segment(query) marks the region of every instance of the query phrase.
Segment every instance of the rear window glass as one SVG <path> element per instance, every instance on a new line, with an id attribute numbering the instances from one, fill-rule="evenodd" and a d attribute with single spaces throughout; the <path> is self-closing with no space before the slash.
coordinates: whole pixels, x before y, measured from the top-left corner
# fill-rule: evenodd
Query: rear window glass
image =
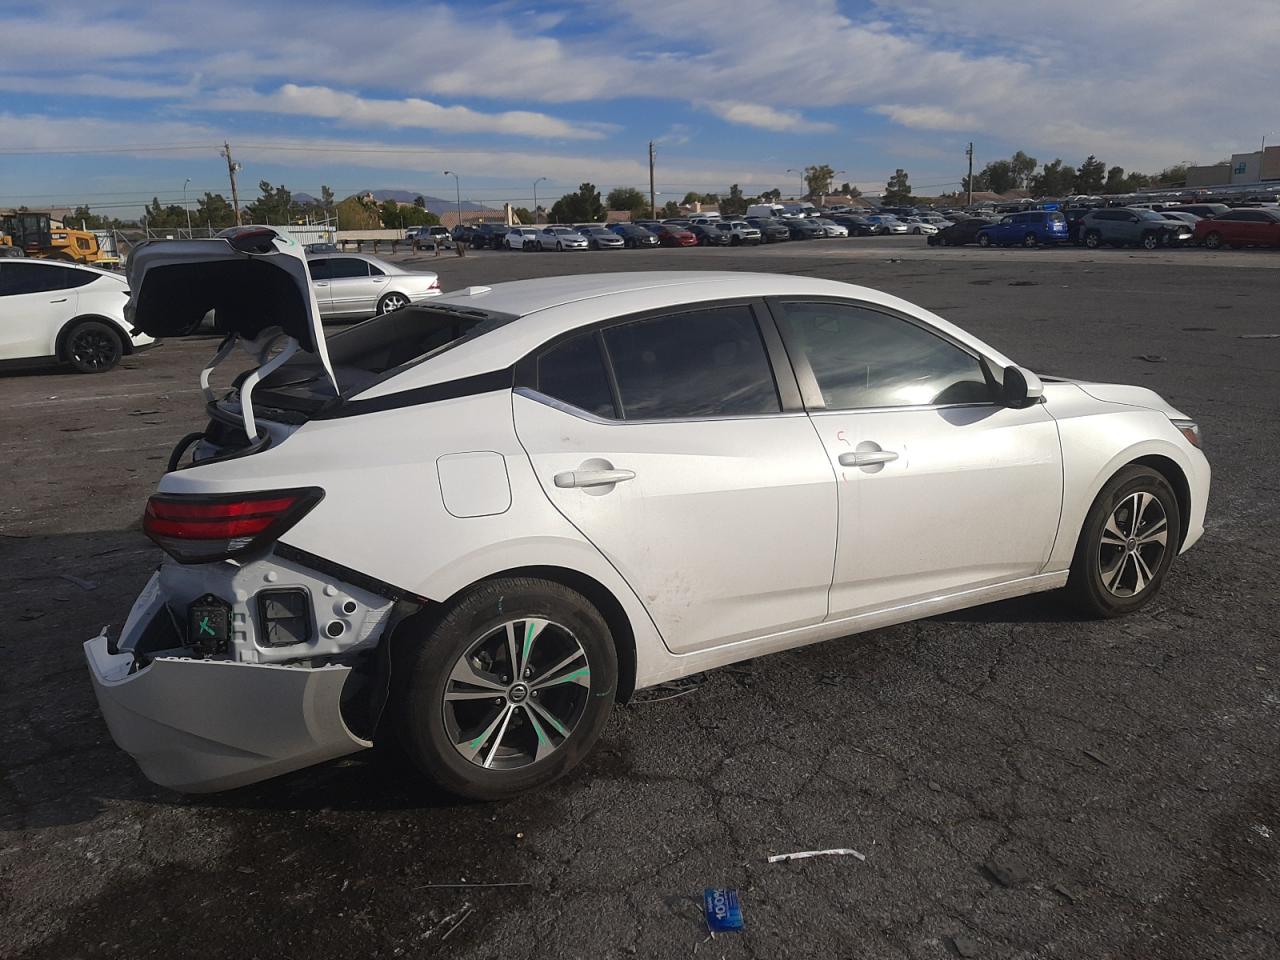
<path id="1" fill-rule="evenodd" d="M 614 418 L 615 411 L 604 362 L 594 332 L 577 336 L 558 345 L 538 358 L 538 389 L 542 393 L 600 417 Z"/>

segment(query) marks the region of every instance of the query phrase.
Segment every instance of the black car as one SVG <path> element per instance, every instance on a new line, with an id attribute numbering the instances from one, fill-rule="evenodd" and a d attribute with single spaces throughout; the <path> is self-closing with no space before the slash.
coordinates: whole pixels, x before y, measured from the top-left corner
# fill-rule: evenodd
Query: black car
<path id="1" fill-rule="evenodd" d="M 804 218 L 788 218 L 785 222 L 789 230 L 791 239 L 796 240 L 803 240 L 822 239 L 827 236 L 826 231 L 823 227 Z"/>
<path id="2" fill-rule="evenodd" d="M 731 238 L 729 234 L 721 231 L 712 226 L 704 224 L 692 224 L 684 227 L 695 235 L 700 246 L 723 245 L 729 245 Z"/>
<path id="3" fill-rule="evenodd" d="M 952 246 L 976 243 L 977 232 L 984 227 L 989 226 L 992 221 L 982 218 L 967 218 L 957 223 L 954 223 L 942 229 L 936 234 L 928 236 L 927 241 L 928 245 Z"/>
<path id="4" fill-rule="evenodd" d="M 654 233 L 637 223 L 616 223 L 609 226 L 609 229 L 623 238 L 625 248 L 646 248 L 659 246 L 660 241 Z"/>
<path id="5" fill-rule="evenodd" d="M 455 243 L 461 243 L 470 244 L 475 230 L 474 226 L 467 224 L 461 224 L 454 227 L 451 232 L 451 237 Z"/>
<path id="6" fill-rule="evenodd" d="M 760 230 L 763 243 L 775 243 L 789 240 L 791 236 L 788 226 L 783 222 L 774 218 L 760 217 L 745 217 L 746 222 Z"/>
<path id="7" fill-rule="evenodd" d="M 863 216 L 852 214 L 837 214 L 830 218 L 834 222 L 847 228 L 850 236 L 872 236 L 884 234 L 888 231 L 883 225 L 872 222 Z"/>
<path id="8" fill-rule="evenodd" d="M 509 229 L 505 224 L 483 223 L 475 227 L 470 237 L 469 242 L 473 249 L 493 249 L 497 250 L 503 248 L 503 241 Z"/>

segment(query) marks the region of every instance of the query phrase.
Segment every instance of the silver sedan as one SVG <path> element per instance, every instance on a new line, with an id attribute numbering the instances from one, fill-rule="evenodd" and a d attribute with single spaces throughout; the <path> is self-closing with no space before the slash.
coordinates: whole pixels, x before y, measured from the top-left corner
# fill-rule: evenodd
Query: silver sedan
<path id="1" fill-rule="evenodd" d="M 325 319 L 345 319 L 362 318 L 391 312 L 405 306 L 437 296 L 441 293 L 437 274 L 425 271 L 411 271 L 368 255 L 339 253 L 307 257 L 307 263 L 321 317 Z"/>
<path id="2" fill-rule="evenodd" d="M 536 250 L 554 250 L 561 252 L 565 250 L 574 249 L 586 250 L 590 246 L 587 238 L 570 226 L 552 225 L 544 228 L 536 244 Z"/>

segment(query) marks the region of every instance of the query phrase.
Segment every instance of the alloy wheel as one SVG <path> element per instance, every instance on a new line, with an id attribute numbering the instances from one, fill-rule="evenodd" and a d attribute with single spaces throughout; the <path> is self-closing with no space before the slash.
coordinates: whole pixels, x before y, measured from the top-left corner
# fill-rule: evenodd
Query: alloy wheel
<path id="1" fill-rule="evenodd" d="M 1114 507 L 1102 531 L 1097 564 L 1102 584 L 1114 596 L 1125 598 L 1134 597 L 1143 592 L 1154 578 L 1162 563 L 1168 544 L 1168 521 L 1162 502 L 1150 492 L 1138 491 L 1127 496 Z"/>
<path id="2" fill-rule="evenodd" d="M 396 293 L 386 295 L 381 302 L 381 313 L 386 314 L 405 307 L 409 303 L 408 298 L 403 295 Z"/>
<path id="3" fill-rule="evenodd" d="M 477 638 L 455 662 L 445 687 L 442 706 L 445 729 L 452 746 L 468 761 L 486 769 L 515 770 L 540 762 L 559 750 L 571 737 L 590 700 L 590 667 L 584 647 L 567 628 L 548 619 L 526 618 L 507 622 Z"/>
<path id="4" fill-rule="evenodd" d="M 90 327 L 79 331 L 73 337 L 69 352 L 70 358 L 83 369 L 92 370 L 106 370 L 118 361 L 119 343 L 106 331 Z"/>

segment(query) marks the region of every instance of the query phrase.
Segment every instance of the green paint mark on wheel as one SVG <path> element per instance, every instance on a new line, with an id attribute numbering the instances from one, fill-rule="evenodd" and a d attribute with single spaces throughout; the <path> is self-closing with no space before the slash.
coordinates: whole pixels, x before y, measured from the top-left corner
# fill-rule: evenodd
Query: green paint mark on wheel
<path id="1" fill-rule="evenodd" d="M 522 663 L 527 663 L 528 658 L 533 642 L 535 630 L 533 621 L 526 621 L 526 626 L 523 651 L 521 657 Z"/>
<path id="2" fill-rule="evenodd" d="M 561 683 L 570 681 L 581 677 L 585 677 L 589 678 L 590 674 L 590 670 L 586 667 L 582 667 L 556 679 L 553 683 Z"/>

